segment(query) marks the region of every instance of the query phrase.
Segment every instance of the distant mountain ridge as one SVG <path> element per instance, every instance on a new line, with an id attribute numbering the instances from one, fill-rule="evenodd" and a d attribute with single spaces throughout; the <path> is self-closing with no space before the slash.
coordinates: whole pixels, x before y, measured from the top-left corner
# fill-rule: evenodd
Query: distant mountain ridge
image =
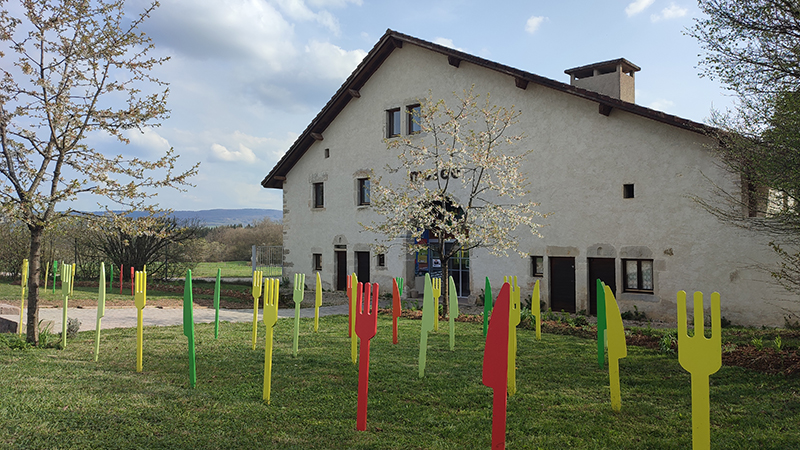
<path id="1" fill-rule="evenodd" d="M 282 211 L 271 209 L 211 209 L 198 211 L 178 210 L 172 212 L 171 216 L 179 220 L 197 219 L 203 225 L 212 227 L 230 225 L 247 225 L 266 218 L 276 221 L 282 221 Z M 132 217 L 142 216 L 145 213 L 132 213 Z"/>

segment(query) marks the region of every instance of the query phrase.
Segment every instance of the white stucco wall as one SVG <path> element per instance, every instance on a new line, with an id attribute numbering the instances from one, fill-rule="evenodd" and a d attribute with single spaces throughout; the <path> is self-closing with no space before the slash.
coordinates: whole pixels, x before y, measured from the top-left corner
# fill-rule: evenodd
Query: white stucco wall
<path id="1" fill-rule="evenodd" d="M 652 317 L 674 321 L 677 290 L 721 292 L 723 316 L 738 324 L 782 325 L 784 307 L 798 311 L 799 299 L 774 286 L 767 275 L 751 267 L 774 261 L 764 239 L 723 224 L 696 205 L 691 196 L 710 196 L 711 181 L 734 190 L 733 180 L 715 161 L 704 136 L 616 109 L 608 117 L 598 113 L 597 103 L 531 83 L 525 91 L 516 87 L 512 77 L 464 62 L 457 68 L 449 65 L 445 56 L 408 44 L 394 51 L 360 91 L 361 98 L 353 99 L 289 173 L 284 184 L 284 240 L 286 273 L 313 273 L 312 253 L 322 253 L 324 288 L 334 287 L 334 244 L 346 245 L 348 273 L 355 270 L 354 251 L 367 251 L 377 237 L 363 231 L 359 224 L 379 219 L 369 207 L 357 206 L 357 179 L 394 161 L 385 144 L 385 110 L 412 104 L 432 91 L 435 98 L 453 99 L 452 93 L 474 85 L 477 93 L 491 93 L 493 103 L 522 110 L 519 127 L 529 137 L 518 146 L 534 150 L 523 171 L 529 175 L 531 198 L 540 203 L 540 211 L 551 214 L 543 221 L 542 238 L 526 237 L 521 249 L 526 254 L 546 256 L 544 277 L 531 277 L 529 259 L 513 255 L 497 259 L 483 250 L 473 251 L 471 261 L 472 296 L 480 293 L 486 276 L 498 287 L 504 275 L 517 275 L 525 295 L 529 295 L 535 281 L 541 279 L 542 300 L 548 302 L 550 289 L 547 256 L 570 256 L 575 258 L 576 310 L 588 309 L 588 258 L 600 256 L 615 258 L 618 297 L 622 311 L 637 308 Z M 654 294 L 623 293 L 622 258 L 638 256 L 654 260 Z M 392 277 L 404 276 L 409 289 L 413 288 L 413 259 L 394 249 L 386 257 L 386 268 L 378 268 L 372 251 L 370 280 L 390 290 Z M 312 185 L 315 181 L 325 183 L 325 209 L 312 209 Z M 623 184 L 635 184 L 635 198 L 623 199 Z"/>

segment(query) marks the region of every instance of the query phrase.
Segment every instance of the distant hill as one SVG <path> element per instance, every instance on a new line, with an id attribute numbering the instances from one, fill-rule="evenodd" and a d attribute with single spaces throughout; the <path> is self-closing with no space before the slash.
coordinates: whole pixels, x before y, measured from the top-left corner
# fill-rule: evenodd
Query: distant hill
<path id="1" fill-rule="evenodd" d="M 266 217 L 276 221 L 282 221 L 282 211 L 271 209 L 209 209 L 211 210 L 188 211 L 184 210 L 180 211 L 173 211 L 172 216 L 179 220 L 192 219 L 196 219 L 200 221 L 202 225 L 214 227 L 215 226 L 234 225 L 238 224 L 247 225 L 260 220 Z M 133 217 L 144 215 L 133 213 Z"/>

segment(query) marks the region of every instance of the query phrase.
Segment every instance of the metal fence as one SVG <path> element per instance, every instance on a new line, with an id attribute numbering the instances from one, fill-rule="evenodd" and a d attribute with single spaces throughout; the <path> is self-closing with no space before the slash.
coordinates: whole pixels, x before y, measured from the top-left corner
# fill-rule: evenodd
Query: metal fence
<path id="1" fill-rule="evenodd" d="M 252 245 L 252 251 L 251 262 L 253 271 L 260 270 L 264 271 L 264 276 L 275 277 L 282 277 L 283 246 L 262 246 Z"/>

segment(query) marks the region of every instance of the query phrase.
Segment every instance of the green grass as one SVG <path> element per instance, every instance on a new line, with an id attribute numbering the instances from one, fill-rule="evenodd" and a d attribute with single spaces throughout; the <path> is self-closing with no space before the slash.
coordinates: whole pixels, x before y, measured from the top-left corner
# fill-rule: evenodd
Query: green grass
<path id="1" fill-rule="evenodd" d="M 252 267 L 250 261 L 237 261 L 235 262 L 208 262 L 198 263 L 196 267 L 192 271 L 193 278 L 204 277 L 216 277 L 218 268 L 221 269 L 222 278 L 231 277 L 243 278 L 252 277 Z M 273 277 L 280 277 L 282 274 L 281 267 L 263 268 L 264 276 Z"/>
<path id="2" fill-rule="evenodd" d="M 186 339 L 180 327 L 148 328 L 144 331 L 144 372 L 135 373 L 135 329 L 103 331 L 99 363 L 93 362 L 93 332 L 80 333 L 65 350 L 0 348 L 0 448 L 262 448 L 453 449 L 490 447 L 492 390 L 481 384 L 483 341 L 481 324 L 457 323 L 456 352 L 450 352 L 446 323 L 429 338 L 426 378 L 416 376 L 420 321 L 400 320 L 400 344 L 392 345 L 391 319 L 381 316 L 377 335 L 372 341 L 367 432 L 355 431 L 358 369 L 350 360 L 345 316 L 321 318 L 319 333 L 313 333 L 313 320 L 301 320 L 299 357 L 291 357 L 292 321 L 283 319 L 276 325 L 271 406 L 261 401 L 265 330 L 260 326 L 258 350 L 250 350 L 251 324 L 221 324 L 220 339 L 213 339 L 213 324 L 197 325 L 197 388 L 189 389 Z M 530 330 L 518 330 L 517 394 L 508 399 L 507 447 L 531 449 L 691 449 L 691 391 L 689 374 L 682 370 L 676 358 L 631 346 L 621 364 L 622 412 L 611 412 L 607 372 L 597 368 L 595 341 L 575 337 L 546 334 L 537 342 Z M 711 378 L 711 432 L 713 449 L 800 449 L 800 379 L 770 376 L 734 367 L 724 367 Z"/>

